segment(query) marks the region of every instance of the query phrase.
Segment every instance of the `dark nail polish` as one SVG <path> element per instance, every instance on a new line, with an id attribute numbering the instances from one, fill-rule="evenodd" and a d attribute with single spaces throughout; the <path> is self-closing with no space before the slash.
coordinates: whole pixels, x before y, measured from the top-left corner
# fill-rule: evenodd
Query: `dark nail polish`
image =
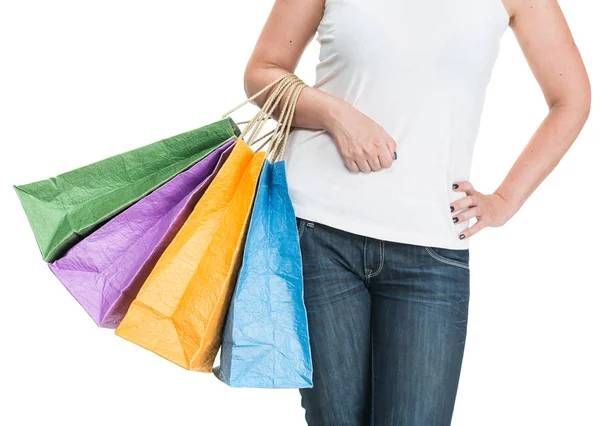
<path id="1" fill-rule="evenodd" d="M 454 183 L 452 186 L 453 189 L 458 189 L 458 184 Z"/>
<path id="2" fill-rule="evenodd" d="M 393 154 L 394 160 L 398 159 L 397 158 L 397 154 L 395 150 Z"/>
<path id="3" fill-rule="evenodd" d="M 454 217 L 453 220 L 454 224 L 455 223 L 458 221 L 458 217 Z"/>
<path id="4" fill-rule="evenodd" d="M 453 212 L 455 210 L 454 206 L 450 206 L 450 212 Z"/>
<path id="5" fill-rule="evenodd" d="M 460 239 L 464 239 L 465 237 L 465 235 L 464 234 L 460 234 L 459 237 Z"/>

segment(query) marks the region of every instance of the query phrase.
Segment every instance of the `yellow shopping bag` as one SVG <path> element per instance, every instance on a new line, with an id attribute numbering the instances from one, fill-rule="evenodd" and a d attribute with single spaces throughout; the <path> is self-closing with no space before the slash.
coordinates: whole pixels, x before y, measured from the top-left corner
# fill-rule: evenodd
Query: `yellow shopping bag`
<path id="1" fill-rule="evenodd" d="M 224 323 L 239 269 L 248 226 L 258 181 L 267 153 L 253 151 L 243 139 L 249 127 L 261 122 L 260 129 L 270 114 L 261 110 L 239 137 L 230 155 L 178 233 L 164 252 L 148 277 L 116 330 L 116 334 L 169 360 L 186 369 L 210 373 L 220 345 Z M 282 85 L 268 98 L 269 105 L 281 96 Z M 258 92 L 255 97 L 285 76 Z"/>
<path id="2" fill-rule="evenodd" d="M 265 157 L 265 152 L 254 153 L 243 140 L 238 140 L 229 157 L 174 239 L 160 258 L 116 330 L 116 334 L 160 355 L 187 369 L 210 372 L 220 344 L 219 330 L 224 320 L 232 289 L 232 276 L 237 268 L 257 183 Z"/>

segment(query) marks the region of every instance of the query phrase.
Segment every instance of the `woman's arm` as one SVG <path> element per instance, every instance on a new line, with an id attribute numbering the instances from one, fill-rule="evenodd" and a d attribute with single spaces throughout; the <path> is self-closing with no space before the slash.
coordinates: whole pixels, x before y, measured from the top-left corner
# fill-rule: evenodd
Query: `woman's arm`
<path id="1" fill-rule="evenodd" d="M 458 224 L 475 216 L 479 220 L 465 232 L 467 238 L 487 226 L 501 226 L 514 215 L 533 192 L 555 167 L 578 136 L 589 115 L 591 99 L 590 83 L 580 54 L 557 0 L 503 0 L 510 17 L 510 25 L 533 73 L 541 88 L 549 109 L 547 116 L 536 130 L 501 184 L 492 195 L 484 195 L 474 190 L 469 182 L 458 182 L 459 188 L 454 190 L 467 192 L 467 196 L 451 204 L 456 210 L 473 207 L 459 215 Z"/>
<path id="2" fill-rule="evenodd" d="M 350 170 L 367 172 L 379 170 L 392 166 L 396 143 L 383 128 L 347 102 L 313 87 L 306 86 L 302 91 L 297 101 L 292 126 L 314 129 L 325 129 L 331 134 L 346 165 Z M 324 12 L 324 0 L 276 0 L 260 35 L 246 68 L 244 76 L 244 84 L 247 97 L 251 96 L 282 75 L 295 71 L 302 54 L 314 36 Z M 275 87 L 253 99 L 258 106 L 262 106 Z M 275 109 L 273 116 L 278 118 L 288 92 Z"/>
<path id="3" fill-rule="evenodd" d="M 246 67 L 244 78 L 245 92 L 249 97 L 280 76 L 295 70 L 305 49 L 314 36 L 318 25 L 323 14 L 323 0 L 277 0 L 274 4 Z M 306 86 L 301 93 L 296 106 L 292 124 L 296 126 L 315 129 L 325 128 L 333 107 L 340 100 L 320 91 Z M 254 100 L 257 105 L 262 106 L 270 94 L 276 88 L 272 88 Z M 284 101 L 277 106 L 273 116 L 278 119 Z"/>

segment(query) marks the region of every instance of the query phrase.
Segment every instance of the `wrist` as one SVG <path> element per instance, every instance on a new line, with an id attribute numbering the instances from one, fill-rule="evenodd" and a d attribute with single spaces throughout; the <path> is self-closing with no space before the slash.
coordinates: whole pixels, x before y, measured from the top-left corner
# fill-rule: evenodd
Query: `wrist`
<path id="1" fill-rule="evenodd" d="M 324 113 L 322 115 L 322 127 L 331 133 L 334 133 L 336 128 L 338 127 L 339 118 L 341 115 L 341 111 L 344 107 L 345 101 L 337 98 L 332 97 L 329 101 L 325 103 L 324 109 Z"/>
<path id="2" fill-rule="evenodd" d="M 519 207 L 510 201 L 510 198 L 503 194 L 497 190 L 492 193 L 497 196 L 502 200 L 504 205 L 505 221 L 507 221 L 514 216 L 514 215 L 517 211 Z"/>

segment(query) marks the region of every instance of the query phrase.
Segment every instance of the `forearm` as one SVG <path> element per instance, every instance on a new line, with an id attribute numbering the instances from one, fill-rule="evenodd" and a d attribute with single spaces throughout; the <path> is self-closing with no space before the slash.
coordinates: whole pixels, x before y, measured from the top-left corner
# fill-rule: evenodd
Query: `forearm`
<path id="1" fill-rule="evenodd" d="M 504 199 L 508 207 L 509 218 L 515 214 L 534 191 L 556 166 L 578 136 L 589 114 L 589 103 L 582 103 L 578 105 L 570 104 L 557 104 L 551 107 L 547 116 L 535 132 L 499 187 L 494 192 Z"/>
<path id="2" fill-rule="evenodd" d="M 325 129 L 329 130 L 336 114 L 335 111 L 345 101 L 307 85 L 301 92 L 296 104 L 292 124 L 292 126 L 313 129 Z M 264 66 L 254 65 L 247 68 L 244 77 L 244 84 L 246 95 L 249 97 L 256 93 L 273 81 L 282 75 L 291 72 L 279 66 Z M 286 98 L 291 89 L 288 88 L 275 109 L 271 116 L 275 119 L 279 118 Z M 274 87 L 254 99 L 254 102 L 257 106 L 262 107 L 270 95 L 277 87 Z"/>

